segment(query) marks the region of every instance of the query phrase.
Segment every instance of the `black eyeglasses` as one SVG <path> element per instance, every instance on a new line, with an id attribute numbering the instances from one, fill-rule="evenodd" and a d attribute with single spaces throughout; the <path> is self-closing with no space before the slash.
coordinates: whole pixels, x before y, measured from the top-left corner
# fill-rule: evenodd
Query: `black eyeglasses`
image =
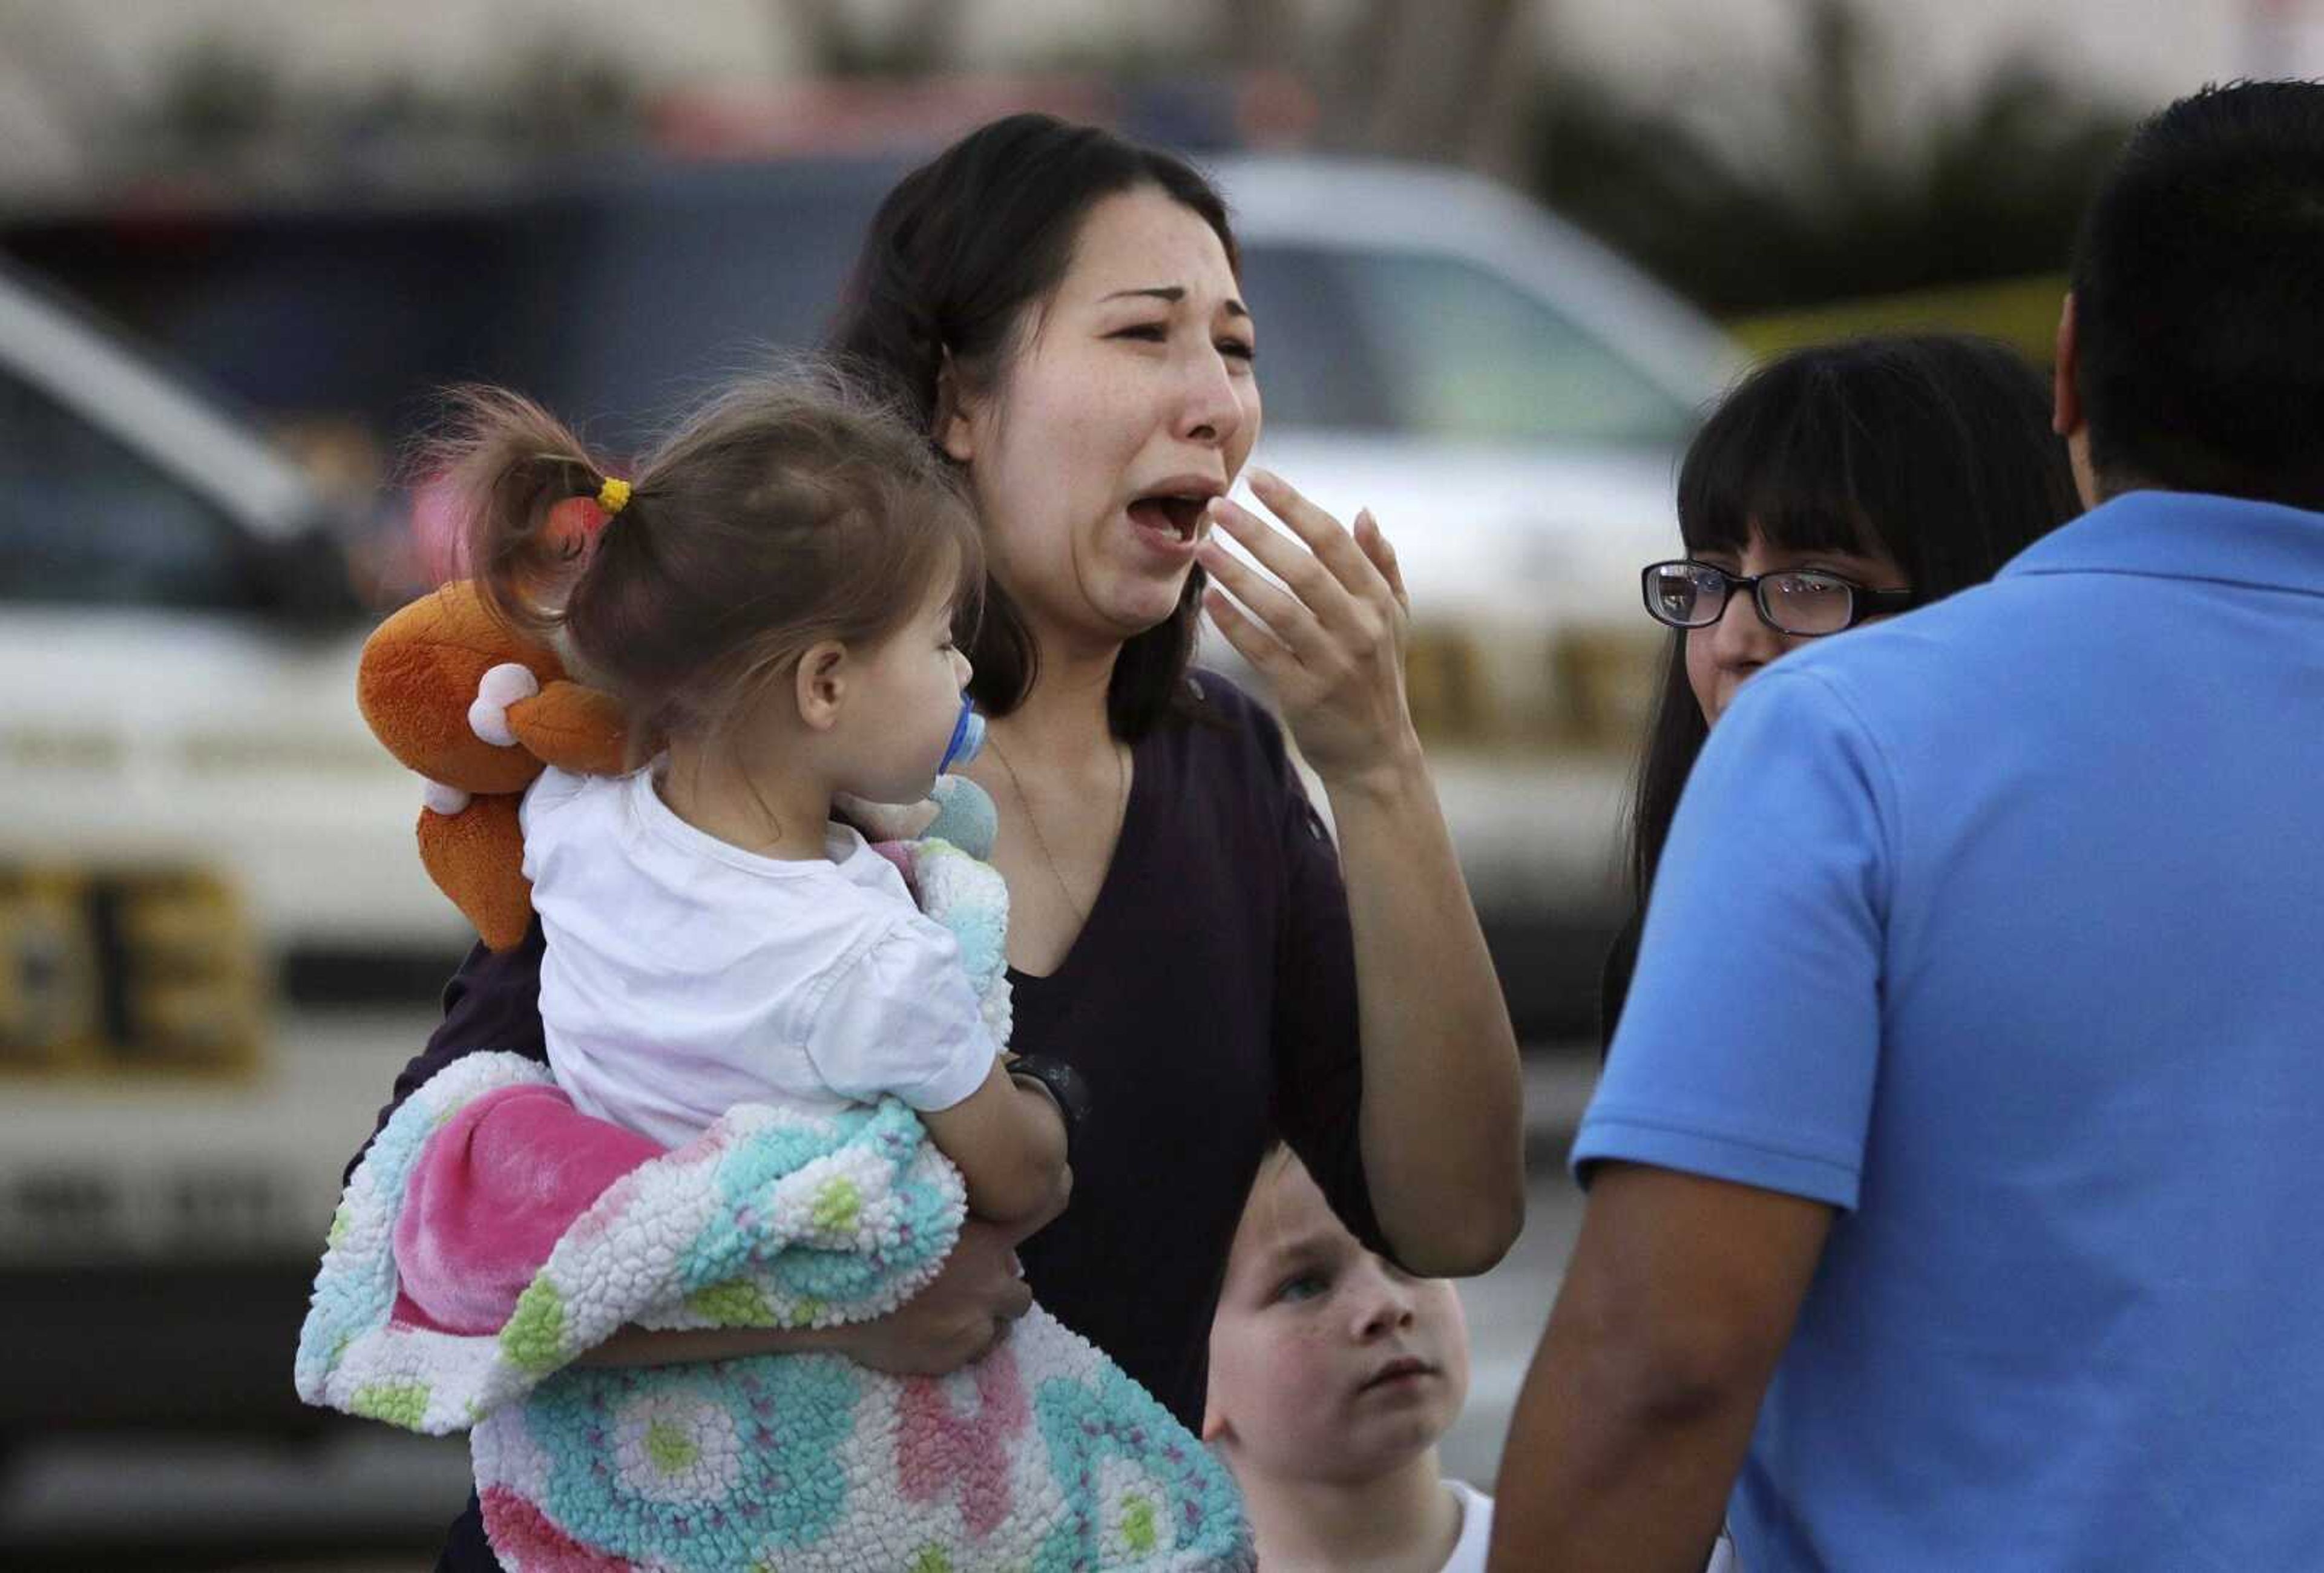
<path id="1" fill-rule="evenodd" d="M 1869 618 L 1905 611 L 1921 603 L 1917 592 L 1908 589 L 1872 589 L 1821 569 L 1788 570 L 1748 577 L 1729 574 L 1713 565 L 1688 559 L 1653 563 L 1642 571 L 1645 607 L 1657 622 L 1680 629 L 1708 627 L 1720 621 L 1734 591 L 1749 589 L 1760 617 L 1769 628 L 1796 637 L 1821 636 L 1844 631 Z"/>

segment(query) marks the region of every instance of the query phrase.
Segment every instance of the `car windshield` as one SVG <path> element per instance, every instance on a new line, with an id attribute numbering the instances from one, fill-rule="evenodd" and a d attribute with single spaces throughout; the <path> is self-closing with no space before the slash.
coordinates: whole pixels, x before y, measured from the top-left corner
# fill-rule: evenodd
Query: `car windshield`
<path id="1" fill-rule="evenodd" d="M 0 599 L 6 602 L 218 610 L 245 606 L 252 597 L 245 560 L 232 523 L 216 506 L 150 463 L 90 420 L 8 370 L 0 370 Z"/>
<path id="2" fill-rule="evenodd" d="M 821 336 L 885 180 L 810 170 L 724 172 L 572 197 L 550 192 L 497 208 L 252 213 L 161 223 L 19 225 L 5 237 L 7 249 L 124 322 L 136 336 L 256 410 L 278 418 L 353 417 L 389 450 L 400 449 L 433 421 L 438 389 L 465 380 L 510 385 L 587 424 L 590 435 L 617 448 L 634 443 L 703 384 L 763 361 L 769 346 L 814 344 Z"/>
<path id="3" fill-rule="evenodd" d="M 1243 282 L 1260 331 L 1262 384 L 1269 425 L 1374 430 L 1453 440 L 1670 446 L 1683 441 L 1694 419 L 1687 404 L 1554 307 L 1467 258 L 1435 253 L 1271 245 L 1246 247 Z"/>

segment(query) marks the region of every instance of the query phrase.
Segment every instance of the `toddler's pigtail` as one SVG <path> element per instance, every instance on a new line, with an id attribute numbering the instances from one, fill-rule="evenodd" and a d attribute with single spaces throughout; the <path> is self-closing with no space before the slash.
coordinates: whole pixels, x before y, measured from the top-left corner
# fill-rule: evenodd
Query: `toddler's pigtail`
<path id="1" fill-rule="evenodd" d="M 450 391 L 447 433 L 432 446 L 429 468 L 448 483 L 458 512 L 465 569 L 477 581 L 486 603 L 509 626 L 532 636 L 545 636 L 565 623 L 567 604 L 591 565 L 589 524 L 603 514 L 621 512 L 630 499 L 626 484 L 611 478 L 568 427 L 530 399 L 503 389 L 470 385 Z"/>

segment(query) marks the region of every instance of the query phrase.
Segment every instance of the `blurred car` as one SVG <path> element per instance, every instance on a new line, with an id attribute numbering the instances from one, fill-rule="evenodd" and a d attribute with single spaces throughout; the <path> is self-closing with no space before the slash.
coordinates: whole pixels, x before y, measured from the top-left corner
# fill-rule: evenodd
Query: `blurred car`
<path id="1" fill-rule="evenodd" d="M 1266 422 L 1259 458 L 1344 519 L 1369 504 L 1397 543 L 1416 608 L 1411 689 L 1456 841 L 1518 1008 L 1544 1031 L 1572 1031 L 1586 1016 L 1600 936 L 1610 929 L 1619 803 L 1659 641 L 1637 606 L 1636 569 L 1675 546 L 1671 480 L 1677 449 L 1737 358 L 1718 330 L 1627 264 L 1504 187 L 1445 169 L 1287 155 L 1221 158 L 1212 165 L 1234 209 L 1259 347 Z M 0 245 L 81 289 L 272 418 L 362 422 L 392 451 L 429 421 L 431 390 L 467 378 L 510 384 L 581 418 L 613 449 L 638 440 L 703 384 L 756 362 L 764 347 L 818 341 L 866 223 L 901 166 L 879 160 L 685 166 L 643 158 L 508 187 L 429 197 L 34 222 L 0 227 Z"/>
<path id="2" fill-rule="evenodd" d="M 167 866 L 207 871 L 234 893 L 270 966 L 309 969 L 424 937 L 436 958 L 457 954 L 462 925 L 419 869 L 410 843 L 417 789 L 370 736 L 353 704 L 355 663 L 368 618 L 351 585 L 337 521 L 300 475 L 230 411 L 164 371 L 65 300 L 13 271 L 0 273 L 0 858 L 126 868 Z"/>
<path id="3" fill-rule="evenodd" d="M 418 1032 L 309 1026 L 281 1013 L 284 984 L 428 936 L 427 976 L 438 981 L 464 943 L 465 928 L 421 874 L 411 843 L 415 786 L 369 736 L 351 700 L 364 624 L 328 514 L 302 478 L 226 409 L 162 371 L 88 316 L 15 273 L 0 269 L 0 1284 L 18 1356 L 0 1391 L 0 1443 L 69 1426 L 286 1417 L 290 1343 L 345 1158 Z"/>

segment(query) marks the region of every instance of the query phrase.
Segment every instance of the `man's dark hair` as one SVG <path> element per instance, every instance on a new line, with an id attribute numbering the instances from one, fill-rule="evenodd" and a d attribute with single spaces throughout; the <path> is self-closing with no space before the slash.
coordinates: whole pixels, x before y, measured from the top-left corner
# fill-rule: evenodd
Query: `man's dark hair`
<path id="1" fill-rule="evenodd" d="M 2324 509 L 2324 85 L 2273 80 L 2211 88 L 2171 105 L 2138 127 L 2085 218 L 2073 268 L 2079 353 L 2078 387 L 2098 481 L 2109 493 L 2144 484 Z"/>

